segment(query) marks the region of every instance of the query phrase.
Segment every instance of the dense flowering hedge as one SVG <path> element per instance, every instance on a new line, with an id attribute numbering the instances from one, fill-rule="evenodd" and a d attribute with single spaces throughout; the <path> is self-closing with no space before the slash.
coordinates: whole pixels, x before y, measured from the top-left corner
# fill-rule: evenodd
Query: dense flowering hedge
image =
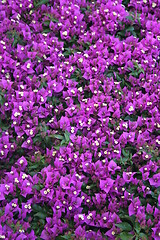
<path id="1" fill-rule="evenodd" d="M 160 107 L 159 103 L 160 95 L 160 0 L 123 0 L 100 0 L 95 1 L 79 0 L 1 0 L 0 5 L 0 177 L 0 239 L 18 240 L 23 239 L 60 239 L 84 239 L 99 240 L 106 239 L 139 240 L 151 239 L 160 240 L 160 235 Z"/>

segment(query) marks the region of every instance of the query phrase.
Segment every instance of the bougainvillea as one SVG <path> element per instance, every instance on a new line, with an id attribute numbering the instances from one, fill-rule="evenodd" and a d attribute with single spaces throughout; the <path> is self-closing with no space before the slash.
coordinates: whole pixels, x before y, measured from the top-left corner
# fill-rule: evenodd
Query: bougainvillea
<path id="1" fill-rule="evenodd" d="M 64 0 L 14 0 L 1 0 L 0 5 L 0 239 L 42 239 L 46 240 L 61 239 L 111 239 L 160 240 L 160 107 L 159 103 L 160 95 L 160 0 L 114 0 Z"/>

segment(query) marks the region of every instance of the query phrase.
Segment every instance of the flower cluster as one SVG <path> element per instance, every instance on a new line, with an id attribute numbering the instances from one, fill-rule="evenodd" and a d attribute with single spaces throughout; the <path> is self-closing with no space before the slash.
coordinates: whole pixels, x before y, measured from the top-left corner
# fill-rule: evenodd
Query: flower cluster
<path id="1" fill-rule="evenodd" d="M 84 0 L 25 0 L 2 0 L 0 4 L 0 174 L 0 239 L 45 239 L 101 239 L 123 239 L 160 239 L 160 108 L 159 104 L 160 94 L 160 85 L 159 81 L 160 71 L 160 4 L 159 0 L 98 0 L 94 1 Z"/>

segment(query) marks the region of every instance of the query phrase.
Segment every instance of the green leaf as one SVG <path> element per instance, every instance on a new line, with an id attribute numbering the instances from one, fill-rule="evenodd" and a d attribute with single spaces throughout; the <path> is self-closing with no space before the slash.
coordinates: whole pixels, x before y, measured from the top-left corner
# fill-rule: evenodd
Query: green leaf
<path id="1" fill-rule="evenodd" d="M 39 212 L 43 210 L 41 206 L 37 204 L 33 204 L 32 207 L 32 209 L 36 211 L 37 212 Z"/>
<path id="2" fill-rule="evenodd" d="M 137 120 L 138 118 L 138 116 L 136 115 L 131 114 L 133 115 L 128 115 L 123 119 L 125 120 L 129 120 L 133 122 Z"/>
<path id="3" fill-rule="evenodd" d="M 58 19 L 52 18 L 51 17 L 52 22 L 54 22 L 58 23 L 60 21 Z"/>
<path id="4" fill-rule="evenodd" d="M 128 7 L 130 0 L 123 0 L 122 3 L 124 6 Z"/>
<path id="5" fill-rule="evenodd" d="M 66 57 L 67 57 L 71 55 L 73 53 L 66 51 L 62 54 Z"/>
<path id="6" fill-rule="evenodd" d="M 64 134 L 66 142 L 69 142 L 70 138 L 70 134 L 66 129 Z"/>
<path id="7" fill-rule="evenodd" d="M 134 72 L 134 69 L 129 67 L 128 66 L 128 70 L 131 70 L 129 71 Z"/>
<path id="8" fill-rule="evenodd" d="M 124 149 L 122 149 L 122 153 L 125 157 L 129 157 L 129 153 L 130 155 L 129 151 L 128 151 Z"/>
<path id="9" fill-rule="evenodd" d="M 125 221 L 128 222 L 129 221 L 133 226 L 135 222 L 135 217 L 133 214 L 132 216 L 124 215 L 124 213 L 120 213 L 120 218 Z"/>
<path id="10" fill-rule="evenodd" d="M 141 72 L 144 74 L 145 73 L 144 69 L 140 68 L 142 69 L 139 69 L 138 73 L 142 73 Z"/>
<path id="11" fill-rule="evenodd" d="M 30 176 L 32 176 L 32 177 L 38 172 L 29 172 Z"/>
<path id="12" fill-rule="evenodd" d="M 38 56 L 36 56 L 37 59 L 41 61 L 43 61 L 43 59 Z"/>
<path id="13" fill-rule="evenodd" d="M 36 135 L 33 139 L 33 140 L 34 145 L 36 142 L 41 142 L 42 138 L 40 133 Z"/>
<path id="14" fill-rule="evenodd" d="M 134 20 L 133 16 L 129 15 L 125 17 L 127 18 L 126 19 L 133 21 Z"/>
<path id="15" fill-rule="evenodd" d="M 0 104 L 1 106 L 4 105 L 5 101 L 5 98 L 4 97 L 0 95 Z"/>
<path id="16" fill-rule="evenodd" d="M 137 20 L 139 24 L 140 25 L 141 25 L 141 21 L 140 18 L 141 14 L 137 13 Z"/>
<path id="17" fill-rule="evenodd" d="M 142 233 L 141 234 L 140 232 L 139 237 L 141 237 L 141 240 L 148 240 L 148 236 L 146 234 Z"/>
<path id="18" fill-rule="evenodd" d="M 137 222 L 135 222 L 135 227 L 134 228 L 137 233 L 140 233 L 141 229 L 140 224 Z"/>
<path id="19" fill-rule="evenodd" d="M 46 29 L 45 30 L 44 28 L 43 33 L 48 33 L 52 31 L 48 28 Z"/>
<path id="20" fill-rule="evenodd" d="M 115 225 L 125 231 L 129 231 L 128 232 L 132 230 L 132 226 L 128 223 L 127 222 L 123 222 Z"/>
<path id="21" fill-rule="evenodd" d="M 39 165 L 37 162 L 36 164 L 34 164 L 28 167 L 30 171 L 31 170 L 36 169 L 40 166 Z"/>
<path id="22" fill-rule="evenodd" d="M 134 236 L 133 235 L 128 233 L 129 232 L 121 232 L 119 235 L 120 239 L 123 240 L 129 240 L 133 238 Z"/>
<path id="23" fill-rule="evenodd" d="M 128 26 L 130 27 L 127 27 L 126 31 L 129 32 L 130 32 L 134 31 L 134 27 L 132 26 Z"/>
<path id="24" fill-rule="evenodd" d="M 121 79 L 119 75 L 117 73 L 116 76 L 117 81 L 121 81 Z"/>
<path id="25" fill-rule="evenodd" d="M 47 20 L 42 23 L 45 24 L 47 26 L 49 26 L 50 22 L 50 20 Z"/>
<path id="26" fill-rule="evenodd" d="M 87 10 L 87 9 L 82 7 L 81 9 L 80 7 L 80 10 L 84 15 L 85 13 Z"/>
<path id="27" fill-rule="evenodd" d="M 136 68 L 139 69 L 140 68 L 139 64 L 135 61 L 133 63 Z M 133 70 L 132 67 L 131 69 Z"/>
<path id="28" fill-rule="evenodd" d="M 61 140 L 63 140 L 65 138 L 61 135 L 55 134 L 53 135 L 49 135 L 50 138 L 53 138 L 51 137 Z"/>
<path id="29" fill-rule="evenodd" d="M 40 219 L 39 222 L 43 225 L 45 225 L 45 220 L 44 219 Z"/>
<path id="30" fill-rule="evenodd" d="M 46 219 L 47 215 L 47 214 L 43 212 L 39 212 L 37 213 L 33 216 L 38 217 L 41 219 Z"/>
<path id="31" fill-rule="evenodd" d="M 117 34 L 123 37 L 125 37 L 126 33 L 126 32 L 127 31 L 123 30 L 117 33 Z"/>
<path id="32" fill-rule="evenodd" d="M 35 7 L 38 7 L 49 2 L 49 0 L 42 0 L 36 4 Z"/>
<path id="33" fill-rule="evenodd" d="M 61 236 L 57 236 L 56 239 L 57 240 L 64 240 L 65 239 L 70 240 L 71 238 L 71 234 L 68 235 Z"/>
<path id="34" fill-rule="evenodd" d="M 124 166 L 128 160 L 128 157 L 124 157 L 122 158 L 121 156 L 120 161 Z"/>
<path id="35" fill-rule="evenodd" d="M 39 184 L 35 185 L 31 188 L 38 190 L 39 191 L 45 187 L 42 185 L 37 185 Z"/>
<path id="36" fill-rule="evenodd" d="M 63 140 L 62 140 L 60 145 L 62 146 L 65 145 L 66 142 L 64 138 Z"/>
<path id="37" fill-rule="evenodd" d="M 61 149 L 60 148 L 60 145 L 58 145 L 53 147 L 57 150 Z"/>

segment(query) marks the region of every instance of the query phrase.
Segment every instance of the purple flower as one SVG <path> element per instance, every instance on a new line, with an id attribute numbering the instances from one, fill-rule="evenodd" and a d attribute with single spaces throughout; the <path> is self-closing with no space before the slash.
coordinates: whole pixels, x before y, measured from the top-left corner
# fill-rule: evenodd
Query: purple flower
<path id="1" fill-rule="evenodd" d="M 0 198 L 3 198 L 4 194 L 7 195 L 10 193 L 13 193 L 13 184 L 11 183 L 7 183 L 9 184 L 0 184 Z"/>
<path id="2" fill-rule="evenodd" d="M 33 70 L 31 61 L 27 61 L 22 68 L 24 70 L 30 74 L 33 74 L 34 72 L 34 70 Z"/>
<path id="3" fill-rule="evenodd" d="M 132 202 L 129 206 L 128 211 L 129 209 L 129 216 L 131 216 L 135 214 L 136 212 L 136 208 L 135 210 L 134 206 Z"/>
<path id="4" fill-rule="evenodd" d="M 114 182 L 115 181 L 110 178 L 106 178 L 106 180 L 100 180 L 100 189 L 101 189 L 107 193 L 109 192 L 113 185 Z"/>
<path id="5" fill-rule="evenodd" d="M 160 173 L 155 174 L 151 179 L 150 177 L 149 181 L 150 185 L 155 187 L 157 187 L 155 188 L 160 187 Z"/>
<path id="6" fill-rule="evenodd" d="M 76 226 L 81 225 L 84 223 L 85 219 L 85 214 L 76 214 L 74 217 L 74 221 L 76 224 Z"/>
<path id="7" fill-rule="evenodd" d="M 72 179 L 71 181 L 69 177 L 61 177 L 60 181 L 60 185 L 62 188 L 63 189 L 70 189 L 70 185 L 71 183 L 74 184 L 74 182 Z"/>
<path id="8" fill-rule="evenodd" d="M 69 118 L 65 117 L 62 116 L 59 122 L 60 123 L 60 127 L 63 131 L 68 130 L 69 132 L 70 123 Z"/>
<path id="9" fill-rule="evenodd" d="M 33 144 L 33 140 L 29 137 L 26 141 L 25 140 L 21 146 L 22 148 L 29 149 L 33 149 L 33 145 L 31 144 Z"/>
<path id="10" fill-rule="evenodd" d="M 25 218 L 27 214 L 28 212 L 29 214 L 32 210 L 31 203 L 32 205 L 32 200 L 28 200 L 26 203 L 22 203 L 22 215 L 21 213 L 22 218 Z"/>
<path id="11" fill-rule="evenodd" d="M 129 216 L 131 216 L 137 213 L 137 212 L 139 208 L 141 203 L 138 197 L 136 198 L 135 198 L 129 206 L 128 208 Z"/>
<path id="12" fill-rule="evenodd" d="M 126 112 L 130 115 L 134 113 L 135 109 L 135 105 L 131 103 L 128 103 L 125 110 L 126 110 Z"/>
<path id="13" fill-rule="evenodd" d="M 24 234 L 22 233 L 15 239 L 20 240 L 27 239 L 27 236 Z"/>
<path id="14" fill-rule="evenodd" d="M 139 1 L 130 0 L 129 9 L 119 1 L 106 0 L 90 1 L 80 0 L 74 1 L 58 0 L 49 5 L 46 1 L 31 0 L 23 1 L 2 0 L 0 6 L 0 167 L 0 238 L 13 239 L 35 239 L 41 234 L 40 238 L 50 240 L 64 236 L 77 239 L 93 239 L 97 240 L 123 238 L 124 231 L 120 230 L 116 225 L 121 222 L 120 216 L 128 211 L 129 217 L 133 215 L 143 231 L 147 233 L 149 239 L 159 239 L 160 199 L 158 189 L 160 185 L 159 168 L 160 164 L 159 155 L 160 138 L 158 134 L 160 127 L 160 113 L 159 104 L 160 92 L 158 81 L 160 63 L 159 10 L 159 1 Z M 42 207 L 48 216 L 41 219 L 36 214 Z M 148 197 L 153 191 L 155 195 L 154 205 L 147 201 Z M 140 27 L 140 36 L 134 37 L 132 27 L 136 31 Z M 63 139 L 55 139 L 54 134 L 61 135 Z M 66 130 L 70 133 L 69 141 L 64 141 L 67 139 Z M 137 235 L 133 227 L 132 236 Z M 123 150 L 128 148 L 128 154 Z M 129 164 L 132 156 L 132 164 Z"/>
<path id="15" fill-rule="evenodd" d="M 44 229 L 42 232 L 40 237 L 45 240 L 48 240 L 50 235 L 48 231 Z"/>
<path id="16" fill-rule="evenodd" d="M 78 226 L 75 231 L 75 234 L 78 239 L 84 240 L 85 238 L 85 232 L 84 228 L 83 228 L 80 226 Z"/>
<path id="17" fill-rule="evenodd" d="M 121 134 L 121 139 L 122 137 L 125 141 L 125 143 L 130 142 L 132 142 L 133 143 L 135 139 L 135 132 L 128 132 L 130 133 L 126 132 L 123 132 L 122 136 Z"/>
<path id="18" fill-rule="evenodd" d="M 152 214 L 153 212 L 153 208 L 148 202 L 147 205 L 146 210 L 148 214 Z"/>
<path id="19" fill-rule="evenodd" d="M 123 172 L 123 180 L 124 178 L 125 182 L 128 182 L 126 183 L 132 182 L 133 178 L 133 176 L 137 173 L 135 172 Z"/>
<path id="20" fill-rule="evenodd" d="M 112 228 L 105 233 L 105 235 L 109 237 L 109 239 L 115 239 L 115 235 L 117 235 L 118 234 L 120 230 L 118 229 L 114 226 Z"/>
<path id="21" fill-rule="evenodd" d="M 5 188 L 4 184 L 0 184 L 0 201 L 5 200 L 5 195 L 4 194 Z"/>
<path id="22" fill-rule="evenodd" d="M 108 169 L 111 173 L 112 171 L 112 174 L 114 174 L 116 170 L 120 170 L 121 168 L 117 166 L 117 164 L 112 160 L 111 160 L 108 165 Z"/>
<path id="23" fill-rule="evenodd" d="M 26 158 L 23 156 L 22 157 L 18 159 L 16 163 L 20 168 L 23 172 L 24 171 L 28 163 L 27 162 Z"/>
<path id="24" fill-rule="evenodd" d="M 58 93 L 62 91 L 64 87 L 61 83 L 54 83 L 53 86 L 54 86 L 53 89 L 56 93 Z"/>
<path id="25" fill-rule="evenodd" d="M 54 190 L 49 188 L 44 188 L 46 189 L 43 189 L 40 191 L 41 195 L 42 196 L 46 198 L 49 198 L 51 201 L 53 197 Z"/>
<path id="26" fill-rule="evenodd" d="M 160 224 L 158 227 L 158 223 L 156 227 L 152 228 L 153 232 L 152 236 L 154 239 L 155 240 L 160 240 Z"/>
<path id="27" fill-rule="evenodd" d="M 28 182 L 28 179 L 24 179 L 23 183 L 22 181 L 21 190 L 21 195 L 25 197 L 29 194 L 30 194 L 34 193 L 32 191 L 32 184 L 29 180 Z M 26 175 L 24 173 L 22 177 Z"/>

